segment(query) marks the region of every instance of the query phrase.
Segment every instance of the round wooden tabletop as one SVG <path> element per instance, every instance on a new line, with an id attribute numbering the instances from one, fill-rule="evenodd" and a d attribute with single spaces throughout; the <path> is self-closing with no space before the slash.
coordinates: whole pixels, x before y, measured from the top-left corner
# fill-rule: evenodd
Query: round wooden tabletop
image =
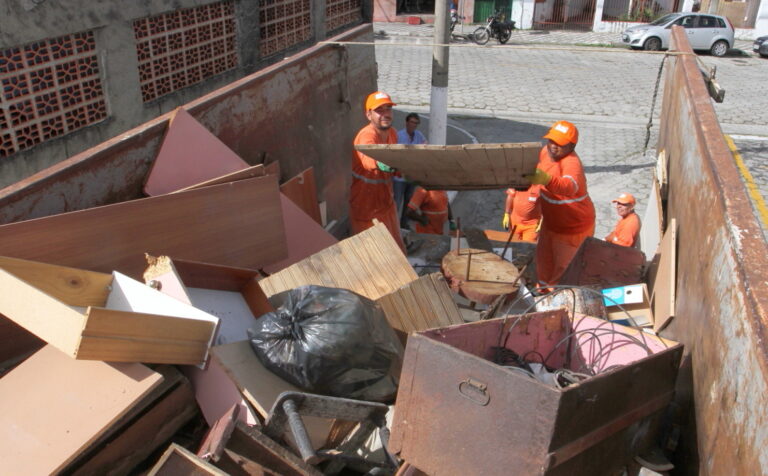
<path id="1" fill-rule="evenodd" d="M 519 273 L 515 265 L 503 259 L 495 253 L 479 249 L 464 248 L 459 250 L 452 250 L 443 257 L 442 264 L 442 271 L 453 291 L 476 303 L 491 304 L 499 295 L 514 293 L 519 289 L 517 280 Z"/>

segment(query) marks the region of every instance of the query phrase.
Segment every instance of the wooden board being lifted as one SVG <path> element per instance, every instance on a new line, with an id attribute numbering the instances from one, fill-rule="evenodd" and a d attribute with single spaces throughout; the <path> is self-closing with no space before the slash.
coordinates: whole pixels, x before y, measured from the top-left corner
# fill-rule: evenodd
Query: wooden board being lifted
<path id="1" fill-rule="evenodd" d="M 0 255 L 111 273 L 114 269 L 139 280 L 144 267 L 143 253 L 162 254 L 189 260 L 255 269 L 287 257 L 286 240 L 276 177 L 266 176 L 167 195 L 131 201 L 0 226 Z"/>
<path id="2" fill-rule="evenodd" d="M 304 285 L 316 285 L 348 289 L 373 300 L 395 291 L 418 278 L 416 274 L 384 225 L 379 223 L 371 228 L 327 248 L 260 281 L 260 285 L 268 297 Z"/>
<path id="3" fill-rule="evenodd" d="M 88 362 L 75 360 L 51 346 L 46 346 L 28 359 L 0 380 L 0 454 L 3 474 L 16 475 L 56 474 L 92 443 L 144 396 L 162 381 L 161 375 L 140 364 L 108 363 L 97 361 Z"/>
<path id="4" fill-rule="evenodd" d="M 428 189 L 460 190 L 493 189 L 512 187 L 523 188 L 530 186 L 530 181 L 524 177 L 535 172 L 542 143 L 536 142 L 523 143 L 475 144 L 443 146 L 437 145 L 355 145 L 357 150 L 400 171 L 407 177 Z"/>

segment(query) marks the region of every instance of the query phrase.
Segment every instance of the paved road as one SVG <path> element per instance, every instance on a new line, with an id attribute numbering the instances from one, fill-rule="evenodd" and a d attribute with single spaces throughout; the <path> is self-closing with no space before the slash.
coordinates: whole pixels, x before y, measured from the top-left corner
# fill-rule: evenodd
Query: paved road
<path id="1" fill-rule="evenodd" d="M 658 72 L 663 56 L 614 48 L 593 48 L 568 45 L 530 45 L 522 35 L 518 45 L 483 47 L 458 43 L 450 50 L 449 111 L 453 124 L 483 142 L 506 142 L 522 140 L 538 140 L 548 125 L 560 118 L 574 121 L 581 129 L 581 139 L 578 149 L 588 174 L 590 192 L 598 210 L 596 236 L 602 237 L 611 229 L 617 217 L 609 202 L 618 192 L 627 191 L 636 195 L 640 202 L 638 208 L 642 217 L 651 178 L 661 96 L 659 90 L 647 152 L 644 147 Z M 717 66 L 717 80 L 726 90 L 726 101 L 715 106 L 724 131 L 737 137 L 768 136 L 768 60 L 736 54 L 722 58 L 699 56 L 707 67 Z M 379 88 L 391 93 L 403 111 L 428 112 L 431 77 L 431 37 L 418 34 L 393 34 L 389 31 L 377 36 L 376 56 L 379 68 Z M 503 199 L 503 192 L 460 193 L 453 205 L 459 214 L 475 221 L 475 226 L 498 227 Z M 768 150 L 768 142 L 741 138 L 736 145 L 746 147 L 745 162 L 753 164 L 758 150 Z M 589 43 L 603 41 L 593 35 L 587 38 L 558 34 L 561 42 Z M 755 173 L 755 180 L 764 197 L 768 197 L 768 173 Z M 384 26 L 392 30 L 405 27 Z"/>

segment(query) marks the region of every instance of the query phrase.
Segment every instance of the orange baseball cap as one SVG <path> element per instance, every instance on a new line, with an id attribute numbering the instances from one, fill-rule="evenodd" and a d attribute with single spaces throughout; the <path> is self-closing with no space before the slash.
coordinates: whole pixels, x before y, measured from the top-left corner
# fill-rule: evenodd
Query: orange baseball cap
<path id="1" fill-rule="evenodd" d="M 631 194 L 627 193 L 622 193 L 621 195 L 612 201 L 612 203 L 619 203 L 625 205 L 633 205 L 633 207 L 636 203 L 635 197 Z"/>
<path id="2" fill-rule="evenodd" d="M 548 133 L 542 138 L 551 140 L 561 146 L 564 146 L 569 143 L 577 144 L 578 140 L 578 131 L 574 124 L 567 121 L 557 121 L 550 129 Z"/>
<path id="3" fill-rule="evenodd" d="M 366 100 L 365 105 L 365 111 L 374 110 L 382 105 L 389 104 L 395 107 L 396 103 L 394 103 L 389 95 L 383 92 L 378 91 L 369 95 Z"/>

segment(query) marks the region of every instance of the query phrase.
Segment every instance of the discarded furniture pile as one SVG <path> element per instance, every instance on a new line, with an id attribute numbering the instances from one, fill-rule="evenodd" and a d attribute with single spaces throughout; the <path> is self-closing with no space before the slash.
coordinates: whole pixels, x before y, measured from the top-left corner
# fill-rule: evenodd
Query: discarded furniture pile
<path id="1" fill-rule="evenodd" d="M 524 296 L 521 272 L 490 251 L 465 249 L 452 251 L 459 262 L 451 272 L 418 275 L 381 223 L 340 242 L 327 232 L 311 168 L 280 185 L 277 164 L 249 166 L 183 110 L 177 109 L 144 187 L 145 198 L 0 226 L 0 430 L 3 442 L 0 457 L 6 474 L 356 474 L 394 474 L 414 467 L 428 474 L 518 474 L 599 474 L 622 467 L 655 436 L 651 422 L 671 399 L 683 346 L 641 329 L 642 323 L 653 325 L 641 253 L 587 240 L 567 272 L 570 293 L 558 291 L 548 298 Z M 479 302 L 486 311 L 478 322 L 465 323 L 452 287 Z M 502 260 L 507 284 L 471 286 L 473 273 L 496 268 Z M 495 147 L 495 158 L 509 164 L 530 154 L 523 145 L 516 155 Z M 598 289 L 600 307 L 589 307 L 576 291 Z M 470 185 L 518 180 L 519 171 L 481 179 Z M 650 287 L 659 306 L 652 314 L 667 319 L 661 288 Z M 455 153 L 487 158 L 485 148 L 466 148 Z M 656 268 L 657 283 L 667 279 L 664 254 Z"/>

